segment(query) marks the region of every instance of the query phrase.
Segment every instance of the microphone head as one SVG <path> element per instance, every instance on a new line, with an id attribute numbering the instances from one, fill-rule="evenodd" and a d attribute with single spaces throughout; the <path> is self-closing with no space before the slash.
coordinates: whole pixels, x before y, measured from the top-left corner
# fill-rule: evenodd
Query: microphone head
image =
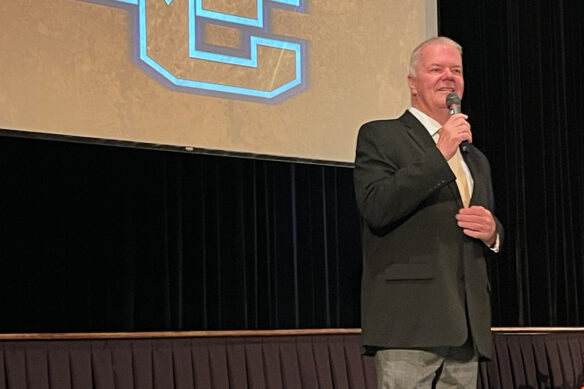
<path id="1" fill-rule="evenodd" d="M 461 100 L 457 94 L 453 92 L 447 95 L 446 102 L 446 106 L 449 108 L 454 105 L 459 106 L 461 105 Z"/>

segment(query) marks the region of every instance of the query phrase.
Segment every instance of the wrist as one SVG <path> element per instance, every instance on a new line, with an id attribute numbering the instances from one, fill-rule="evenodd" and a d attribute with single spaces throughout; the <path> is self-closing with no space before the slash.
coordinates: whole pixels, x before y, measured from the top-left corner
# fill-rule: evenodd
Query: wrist
<path id="1" fill-rule="evenodd" d="M 497 238 L 498 234 L 495 232 L 491 237 L 490 239 L 486 240 L 485 239 L 485 244 L 491 249 L 495 247 L 497 242 Z"/>

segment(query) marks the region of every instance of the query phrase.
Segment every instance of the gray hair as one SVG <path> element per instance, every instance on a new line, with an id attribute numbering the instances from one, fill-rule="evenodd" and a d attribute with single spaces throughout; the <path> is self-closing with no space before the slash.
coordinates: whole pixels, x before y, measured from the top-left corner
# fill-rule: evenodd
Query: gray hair
<path id="1" fill-rule="evenodd" d="M 453 40 L 447 37 L 441 36 L 429 38 L 416 47 L 412 52 L 410 59 L 410 66 L 409 71 L 411 75 L 416 76 L 417 68 L 420 52 L 426 47 L 433 44 L 437 44 L 442 45 L 454 47 L 460 54 L 462 57 L 462 46 Z"/>

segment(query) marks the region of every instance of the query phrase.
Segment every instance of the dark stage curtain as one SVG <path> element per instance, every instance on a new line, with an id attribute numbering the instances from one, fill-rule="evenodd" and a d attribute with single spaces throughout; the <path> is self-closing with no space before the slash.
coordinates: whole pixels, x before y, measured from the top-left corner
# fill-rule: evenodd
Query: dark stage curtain
<path id="1" fill-rule="evenodd" d="M 493 312 L 495 325 L 545 326 L 582 325 L 584 308 L 584 151 L 584 51 L 583 38 L 584 2 L 571 0 L 452 1 L 438 0 L 440 32 L 463 44 L 466 88 L 462 106 L 472 124 L 474 141 L 489 156 L 493 172 L 498 215 L 506 226 L 507 234 L 503 258 L 491 264 L 491 279 L 493 283 Z"/>
<path id="2" fill-rule="evenodd" d="M 337 327 L 359 327 L 360 234 L 350 168 L 245 159 L 4 137 L 0 137 L 0 298 L 2 302 L 1 332 L 38 332 L 239 329 Z M 564 326 L 584 324 L 584 260 L 584 136 L 584 77 L 583 38 L 584 1 L 440 1 L 439 22 L 441 34 L 450 36 L 464 45 L 466 89 L 462 106 L 473 126 L 474 141 L 491 160 L 499 217 L 507 228 L 505 247 L 500 259 L 491 262 L 494 326 Z"/>
<path id="3" fill-rule="evenodd" d="M 0 291 L 2 298 L 1 332 L 38 332 L 237 329 L 358 327 L 360 260 L 359 221 L 352 190 L 352 168 L 263 161 L 3 137 L 0 141 L 0 159 L 2 186 L 0 193 L 1 237 Z"/>

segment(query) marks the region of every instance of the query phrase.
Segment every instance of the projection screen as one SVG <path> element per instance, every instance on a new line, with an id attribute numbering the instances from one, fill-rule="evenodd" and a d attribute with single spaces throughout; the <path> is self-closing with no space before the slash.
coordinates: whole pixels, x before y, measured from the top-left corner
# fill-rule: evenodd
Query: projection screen
<path id="1" fill-rule="evenodd" d="M 410 104 L 406 80 L 410 50 L 420 41 L 436 34 L 436 0 L 35 0 L 6 1 L 0 4 L 0 129 L 12 134 L 48 134 L 81 141 L 92 139 L 144 146 L 169 145 L 177 150 L 230 153 L 281 159 L 349 163 L 353 161 L 356 134 L 360 125 L 369 120 L 397 116 Z"/>

